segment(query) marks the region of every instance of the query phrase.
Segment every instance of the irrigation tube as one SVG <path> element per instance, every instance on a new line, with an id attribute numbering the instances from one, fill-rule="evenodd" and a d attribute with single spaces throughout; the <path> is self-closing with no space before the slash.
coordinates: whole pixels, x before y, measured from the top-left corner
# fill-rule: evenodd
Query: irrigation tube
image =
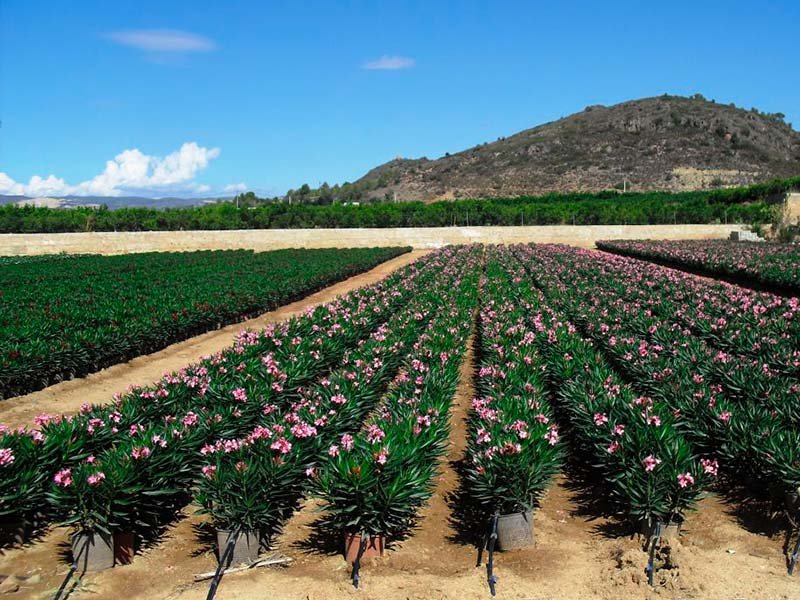
<path id="1" fill-rule="evenodd" d="M 493 515 L 491 531 L 489 536 L 487 568 L 487 580 L 490 590 L 491 595 L 493 598 L 496 594 L 496 587 L 497 579 L 493 572 L 493 567 L 494 551 L 497 538 L 497 530 L 499 515 L 498 511 Z"/>
<path id="2" fill-rule="evenodd" d="M 352 582 L 355 588 L 358 589 L 360 581 L 359 570 L 360 572 L 360 561 L 366 549 L 366 547 L 370 540 L 369 535 L 362 535 L 361 538 L 357 555 L 353 565 L 352 578 Z"/>
<path id="3" fill-rule="evenodd" d="M 800 536 L 798 536 L 798 539 L 795 545 L 791 558 L 788 569 L 788 575 L 792 576 L 795 567 L 800 556 Z"/>
<path id="4" fill-rule="evenodd" d="M 657 521 L 655 534 L 650 541 L 649 558 L 646 570 L 648 578 L 648 584 L 653 587 L 654 584 L 654 557 L 656 548 L 662 534 L 662 529 L 663 525 L 661 521 Z"/>
<path id="5" fill-rule="evenodd" d="M 58 589 L 54 598 L 54 600 L 60 600 L 61 597 L 68 583 L 78 569 L 79 558 L 85 553 L 88 553 L 88 549 L 89 537 L 85 537 L 84 540 L 83 546 L 73 558 L 73 562 L 66 576 L 61 585 Z"/>
<path id="6" fill-rule="evenodd" d="M 236 542 L 241 531 L 241 525 L 237 525 L 231 534 L 228 538 L 225 549 L 220 558 L 218 567 L 212 580 L 206 600 L 212 600 L 215 596 L 222 574 L 226 567 L 226 563 L 233 551 Z"/>

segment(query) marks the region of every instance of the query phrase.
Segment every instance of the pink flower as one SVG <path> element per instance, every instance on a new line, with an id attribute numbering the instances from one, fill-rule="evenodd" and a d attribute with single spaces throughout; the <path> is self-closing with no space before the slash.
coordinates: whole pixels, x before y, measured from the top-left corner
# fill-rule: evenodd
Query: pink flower
<path id="1" fill-rule="evenodd" d="M 549 445 L 554 446 L 559 440 L 558 428 L 554 425 L 552 425 L 544 435 L 543 438 L 548 441 Z"/>
<path id="2" fill-rule="evenodd" d="M 716 476 L 718 472 L 718 463 L 716 459 L 701 459 L 701 463 L 703 467 L 705 473 Z"/>
<path id="3" fill-rule="evenodd" d="M 96 458 L 94 455 L 90 455 L 86 460 L 86 463 L 90 464 L 94 464 L 96 462 Z"/>
<path id="4" fill-rule="evenodd" d="M 340 405 L 346 403 L 347 399 L 344 395 L 340 394 L 335 394 L 330 399 L 332 403 Z"/>
<path id="5" fill-rule="evenodd" d="M 198 415 L 191 411 L 190 410 L 182 420 L 183 425 L 188 427 L 196 425 L 198 423 L 199 419 Z"/>
<path id="6" fill-rule="evenodd" d="M 87 480 L 89 484 L 93 486 L 97 485 L 101 482 L 106 479 L 105 472 L 99 471 L 96 473 L 88 476 Z"/>
<path id="7" fill-rule="evenodd" d="M 12 450 L 8 448 L 0 449 L 0 466 L 5 466 L 10 464 L 14 462 L 15 458 Z"/>
<path id="8" fill-rule="evenodd" d="M 730 421 L 732 414 L 728 411 L 723 411 L 719 414 L 719 418 L 722 422 L 727 423 Z"/>
<path id="9" fill-rule="evenodd" d="M 206 465 L 201 468 L 201 470 L 202 474 L 207 478 L 211 479 L 214 475 L 217 469 L 217 467 L 213 465 Z"/>
<path id="10" fill-rule="evenodd" d="M 385 465 L 387 461 L 388 457 L 388 452 L 386 448 L 382 448 L 379 452 L 374 455 L 376 462 L 380 465 Z"/>
<path id="11" fill-rule="evenodd" d="M 606 414 L 602 413 L 595 413 L 594 416 L 594 422 L 596 426 L 600 426 L 608 422 L 608 418 Z"/>
<path id="12" fill-rule="evenodd" d="M 280 437 L 271 444 L 271 449 L 279 451 L 282 454 L 286 454 L 291 451 L 292 445 L 285 437 Z"/>
<path id="13" fill-rule="evenodd" d="M 649 454 L 643 461 L 644 468 L 646 472 L 651 472 L 662 462 L 661 459 L 655 457 Z"/>
<path id="14" fill-rule="evenodd" d="M 291 431 L 294 436 L 300 438 L 306 438 L 315 436 L 317 433 L 317 429 L 307 423 L 303 422 L 295 425 L 291 428 Z"/>
<path id="15" fill-rule="evenodd" d="M 375 443 L 380 441 L 384 439 L 385 435 L 384 431 L 374 424 L 373 424 L 368 427 L 367 432 L 367 441 L 370 443 Z"/>
<path id="16" fill-rule="evenodd" d="M 336 445 L 331 445 L 328 450 L 328 455 L 332 457 L 335 457 L 339 455 L 339 447 Z"/>
<path id="17" fill-rule="evenodd" d="M 687 473 L 678 474 L 677 479 L 678 483 L 681 488 L 685 488 L 690 485 L 694 484 L 694 479 L 690 472 L 685 472 Z"/>
<path id="18" fill-rule="evenodd" d="M 139 460 L 143 458 L 147 458 L 151 452 L 149 447 L 144 446 L 138 447 L 133 448 L 131 455 L 134 460 Z"/>
<path id="19" fill-rule="evenodd" d="M 620 442 L 615 440 L 611 442 L 607 448 L 607 452 L 611 454 L 615 453 L 617 451 L 621 448 L 621 444 L 619 443 Z"/>
<path id="20" fill-rule="evenodd" d="M 659 426 L 660 426 L 661 422 L 660 416 L 656 415 L 651 415 L 647 417 L 647 421 L 648 425 Z"/>
<path id="21" fill-rule="evenodd" d="M 240 387 L 233 390 L 232 393 L 233 398 L 238 402 L 247 402 L 247 395 L 244 389 Z"/>
<path id="22" fill-rule="evenodd" d="M 54 481 L 58 486 L 63 487 L 68 487 L 72 484 L 71 469 L 67 468 L 59 471 L 54 475 Z"/>
<path id="23" fill-rule="evenodd" d="M 477 436 L 476 440 L 478 444 L 485 444 L 491 441 L 491 436 L 489 432 L 483 428 L 479 428 L 477 432 Z"/>
<path id="24" fill-rule="evenodd" d="M 164 449 L 167 445 L 167 443 L 163 436 L 157 434 L 152 436 L 151 440 L 153 444 L 158 446 Z"/>
<path id="25" fill-rule="evenodd" d="M 623 424 L 617 424 L 612 430 L 612 434 L 616 436 L 622 436 L 624 433 L 625 429 L 625 425 Z"/>
<path id="26" fill-rule="evenodd" d="M 354 440 L 352 436 L 348 434 L 344 434 L 341 438 L 340 443 L 345 450 L 349 451 L 353 448 L 354 444 Z"/>

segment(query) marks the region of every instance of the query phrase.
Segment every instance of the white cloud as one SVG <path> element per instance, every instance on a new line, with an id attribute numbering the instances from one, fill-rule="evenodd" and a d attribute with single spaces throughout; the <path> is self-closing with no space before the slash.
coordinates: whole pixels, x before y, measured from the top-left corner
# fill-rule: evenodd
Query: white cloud
<path id="1" fill-rule="evenodd" d="M 226 185 L 223 189 L 223 192 L 228 193 L 239 193 L 247 191 L 247 185 L 242 182 L 238 183 L 234 183 Z"/>
<path id="2" fill-rule="evenodd" d="M 391 56 L 385 55 L 376 60 L 367 62 L 362 65 L 362 68 L 369 70 L 395 70 L 411 68 L 415 65 L 415 60 L 411 58 L 399 56 Z"/>
<path id="3" fill-rule="evenodd" d="M 168 52 L 175 53 L 198 52 L 207 52 L 216 49 L 215 41 L 203 36 L 178 30 L 126 30 L 107 33 L 104 37 L 116 43 L 151 52 Z"/>
<path id="4" fill-rule="evenodd" d="M 94 195 L 107 196 L 133 195 L 156 196 L 167 193 L 202 194 L 212 190 L 209 186 L 194 181 L 198 172 L 206 168 L 220 153 L 220 148 L 205 148 L 194 142 L 186 142 L 176 151 L 162 158 L 145 154 L 137 149 L 127 149 L 105 163 L 105 169 L 97 176 L 73 186 L 53 175 L 43 178 L 35 174 L 27 184 L 17 182 L 4 173 L 0 172 L 0 194 L 36 196 Z"/>

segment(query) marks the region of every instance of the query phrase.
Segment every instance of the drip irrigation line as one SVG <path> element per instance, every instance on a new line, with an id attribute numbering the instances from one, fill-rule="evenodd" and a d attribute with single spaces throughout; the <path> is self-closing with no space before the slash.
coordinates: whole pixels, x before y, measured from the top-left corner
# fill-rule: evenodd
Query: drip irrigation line
<path id="1" fill-rule="evenodd" d="M 791 557 L 788 569 L 788 575 L 792 576 L 795 567 L 800 556 L 800 535 L 799 535 L 792 554 Z"/>
<path id="2" fill-rule="evenodd" d="M 219 564 L 212 580 L 206 600 L 213 600 L 219 585 L 223 573 L 227 566 L 226 563 L 230 558 L 241 531 L 241 525 L 237 525 L 228 538 L 224 552 L 220 556 Z"/>
<path id="3" fill-rule="evenodd" d="M 648 584 L 653 587 L 654 583 L 654 563 L 655 551 L 661 537 L 663 525 L 661 521 L 656 521 L 656 527 L 655 534 L 651 537 L 648 563 L 646 569 L 648 580 Z"/>
<path id="4" fill-rule="evenodd" d="M 492 598 L 496 595 L 496 588 L 497 578 L 493 573 L 495 544 L 498 536 L 497 530 L 499 514 L 497 511 L 492 518 L 492 523 L 488 546 L 487 573 L 487 580 Z"/>
<path id="5" fill-rule="evenodd" d="M 358 589 L 360 581 L 360 562 L 370 538 L 368 535 L 362 535 L 359 546 L 359 549 L 353 565 L 352 577 L 352 581 L 354 588 Z"/>
<path id="6" fill-rule="evenodd" d="M 78 569 L 79 559 L 85 552 L 88 559 L 88 550 L 89 536 L 84 537 L 83 545 L 73 558 L 73 561 L 65 578 L 54 596 L 54 600 L 60 600 L 68 583 Z M 71 588 L 70 591 L 64 598 L 66 598 L 72 590 Z"/>

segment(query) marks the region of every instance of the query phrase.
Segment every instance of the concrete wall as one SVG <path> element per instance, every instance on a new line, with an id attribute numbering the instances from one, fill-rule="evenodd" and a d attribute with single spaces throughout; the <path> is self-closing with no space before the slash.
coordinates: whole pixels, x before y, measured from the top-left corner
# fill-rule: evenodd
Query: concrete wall
<path id="1" fill-rule="evenodd" d="M 0 234 L 0 255 L 27 255 L 57 253 L 85 253 L 116 254 L 153 251 L 181 251 L 205 249 L 249 248 L 257 250 L 266 250 L 294 247 L 322 248 L 327 247 L 404 246 L 419 248 L 433 248 L 449 244 L 480 242 L 485 243 L 556 242 L 591 247 L 597 239 L 682 239 L 727 238 L 732 230 L 739 230 L 741 226 L 725 225 L 657 225 L 651 226 L 610 225 L 600 226 L 465 227 L 369 229 L 311 229 L 210 231 L 66 233 L 54 234 Z"/>

